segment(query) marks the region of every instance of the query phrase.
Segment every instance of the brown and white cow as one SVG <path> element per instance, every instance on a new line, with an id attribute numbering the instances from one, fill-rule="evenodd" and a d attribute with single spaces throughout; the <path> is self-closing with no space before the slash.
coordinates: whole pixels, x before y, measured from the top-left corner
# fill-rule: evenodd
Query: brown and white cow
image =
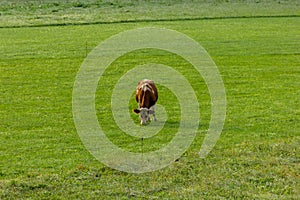
<path id="1" fill-rule="evenodd" d="M 140 115 L 141 125 L 146 124 L 150 119 L 150 114 L 152 114 L 154 118 L 155 122 L 156 121 L 155 110 L 155 106 L 156 102 L 158 99 L 158 94 L 157 89 L 153 81 L 148 79 L 144 79 L 139 82 L 137 87 L 136 90 L 136 100 L 138 103 L 138 109 L 134 109 L 133 111 L 138 114 Z"/>

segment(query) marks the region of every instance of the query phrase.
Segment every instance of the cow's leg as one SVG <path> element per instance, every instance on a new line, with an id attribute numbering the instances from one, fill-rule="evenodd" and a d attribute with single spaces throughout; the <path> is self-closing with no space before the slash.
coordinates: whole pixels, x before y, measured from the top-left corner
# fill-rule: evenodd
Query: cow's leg
<path id="1" fill-rule="evenodd" d="M 155 113 L 155 106 L 154 104 L 151 108 L 150 106 L 150 113 L 153 115 L 154 121 L 158 121 L 157 120 Z"/>

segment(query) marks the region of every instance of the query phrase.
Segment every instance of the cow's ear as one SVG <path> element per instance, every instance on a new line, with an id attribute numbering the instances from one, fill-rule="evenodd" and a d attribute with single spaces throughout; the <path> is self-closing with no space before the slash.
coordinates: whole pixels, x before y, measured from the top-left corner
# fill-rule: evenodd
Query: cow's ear
<path id="1" fill-rule="evenodd" d="M 138 109 L 133 109 L 133 112 L 137 114 L 141 113 L 140 112 L 140 110 Z"/>
<path id="2" fill-rule="evenodd" d="M 149 109 L 149 114 L 154 114 L 154 110 Z"/>

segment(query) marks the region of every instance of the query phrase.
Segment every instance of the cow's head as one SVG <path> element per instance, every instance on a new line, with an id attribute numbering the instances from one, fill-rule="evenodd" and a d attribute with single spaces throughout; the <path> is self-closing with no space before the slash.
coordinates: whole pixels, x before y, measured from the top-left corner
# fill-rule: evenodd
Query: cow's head
<path id="1" fill-rule="evenodd" d="M 142 125 L 146 124 L 150 119 L 150 114 L 153 114 L 154 113 L 153 110 L 146 108 L 142 108 L 138 109 L 134 109 L 133 111 L 137 114 L 139 114 L 141 122 Z"/>

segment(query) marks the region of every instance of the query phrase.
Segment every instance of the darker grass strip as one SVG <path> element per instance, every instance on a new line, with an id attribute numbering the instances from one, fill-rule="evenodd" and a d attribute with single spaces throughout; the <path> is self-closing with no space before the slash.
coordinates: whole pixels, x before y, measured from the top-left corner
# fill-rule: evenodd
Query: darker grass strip
<path id="1" fill-rule="evenodd" d="M 0 28 L 19 28 L 38 27 L 42 27 L 63 26 L 78 26 L 87 25 L 108 24 L 120 24 L 133 23 L 162 22 L 190 21 L 207 20 L 216 20 L 237 19 L 244 19 L 271 18 L 296 18 L 300 17 L 300 15 L 283 15 L 265 16 L 261 15 L 263 16 L 240 16 L 210 17 L 198 17 L 184 18 L 164 19 L 144 19 L 128 20 L 108 21 L 83 22 L 77 23 L 78 22 L 62 23 L 41 24 L 23 25 L 4 26 L 0 26 Z"/>

